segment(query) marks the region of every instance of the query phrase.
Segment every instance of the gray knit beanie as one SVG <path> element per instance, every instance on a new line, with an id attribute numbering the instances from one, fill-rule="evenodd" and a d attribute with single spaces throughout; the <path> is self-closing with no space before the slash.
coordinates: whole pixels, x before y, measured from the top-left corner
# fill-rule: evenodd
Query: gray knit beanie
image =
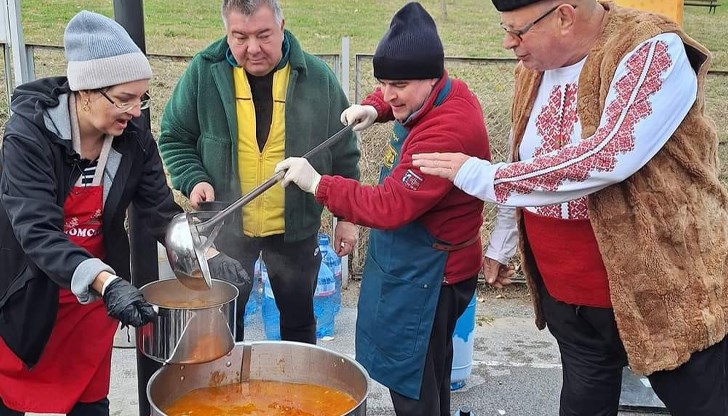
<path id="1" fill-rule="evenodd" d="M 93 90 L 139 80 L 150 79 L 153 74 L 148 60 L 131 38 L 124 28 L 115 21 L 105 16 L 87 11 L 81 11 L 71 19 L 65 29 L 64 38 L 65 55 L 68 62 L 67 75 L 70 88 L 74 91 L 85 90 Z"/>

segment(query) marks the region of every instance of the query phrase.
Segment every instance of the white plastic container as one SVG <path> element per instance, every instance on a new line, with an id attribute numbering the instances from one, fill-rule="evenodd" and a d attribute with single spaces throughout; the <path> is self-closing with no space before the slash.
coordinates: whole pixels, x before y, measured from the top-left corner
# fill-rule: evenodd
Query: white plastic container
<path id="1" fill-rule="evenodd" d="M 476 295 L 474 295 L 464 312 L 457 321 L 453 337 L 453 359 L 451 373 L 451 390 L 456 390 L 463 387 L 472 370 L 476 303 Z"/>

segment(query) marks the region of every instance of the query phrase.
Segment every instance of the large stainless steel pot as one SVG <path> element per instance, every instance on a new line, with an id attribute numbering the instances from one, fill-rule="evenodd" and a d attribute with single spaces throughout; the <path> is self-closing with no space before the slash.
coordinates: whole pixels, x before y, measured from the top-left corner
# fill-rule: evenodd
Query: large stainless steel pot
<path id="1" fill-rule="evenodd" d="M 185 394 L 195 389 L 237 383 L 252 380 L 278 381 L 296 383 L 316 384 L 338 389 L 352 396 L 357 403 L 356 407 L 344 414 L 348 416 L 366 416 L 366 402 L 369 391 L 369 378 L 364 368 L 353 360 L 346 356 L 319 346 L 294 342 L 280 341 L 260 341 L 254 342 L 237 343 L 229 355 L 208 363 L 192 365 L 167 365 L 160 369 L 151 377 L 147 387 L 147 396 L 150 404 L 152 416 L 168 416 L 161 410 Z"/>
<path id="2" fill-rule="evenodd" d="M 235 304 L 238 293 L 237 288 L 230 283 L 213 279 L 211 289 L 206 291 L 198 291 L 187 288 L 175 278 L 151 282 L 140 289 L 146 300 L 158 309 L 158 319 L 136 330 L 137 345 L 140 351 L 153 360 L 164 363 L 187 364 L 208 362 L 226 355 L 233 349 L 235 342 Z"/>

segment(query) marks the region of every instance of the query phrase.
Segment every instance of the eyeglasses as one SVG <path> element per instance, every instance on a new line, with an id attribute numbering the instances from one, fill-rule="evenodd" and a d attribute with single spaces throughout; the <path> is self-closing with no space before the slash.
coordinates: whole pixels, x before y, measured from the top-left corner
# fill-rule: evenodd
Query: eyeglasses
<path id="1" fill-rule="evenodd" d="M 508 34 L 518 39 L 519 42 L 523 41 L 522 36 L 525 34 L 539 22 L 545 18 L 564 4 L 560 4 L 552 8 L 535 20 L 518 30 L 513 30 L 505 27 L 503 23 L 500 23 L 500 27 Z M 571 6 L 575 8 L 577 6 Z"/>
<path id="2" fill-rule="evenodd" d="M 151 100 L 150 94 L 145 93 L 140 97 L 140 101 L 137 103 L 129 102 L 125 102 L 117 103 L 111 98 L 102 90 L 97 91 L 104 97 L 113 105 L 118 109 L 124 112 L 128 112 L 132 110 L 138 105 L 141 111 L 149 108 Z"/>

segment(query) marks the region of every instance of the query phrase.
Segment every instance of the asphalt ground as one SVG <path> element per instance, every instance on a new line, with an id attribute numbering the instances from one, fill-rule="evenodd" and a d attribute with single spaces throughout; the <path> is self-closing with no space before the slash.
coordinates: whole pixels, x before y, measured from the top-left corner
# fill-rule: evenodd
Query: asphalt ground
<path id="1" fill-rule="evenodd" d="M 530 301 L 521 284 L 500 292 L 490 289 L 479 290 L 479 301 L 476 308 L 476 320 L 471 374 L 462 388 L 452 392 L 451 409 L 453 413 L 463 405 L 469 406 L 475 415 L 491 415 L 538 416 L 557 415 L 562 372 L 556 342 L 547 331 L 538 331 L 534 326 Z M 136 350 L 126 343 L 126 332 L 119 331 L 113 354 L 110 399 L 112 416 L 138 416 L 138 398 L 136 374 Z M 319 341 L 319 345 L 354 357 L 354 326 L 356 318 L 355 300 L 358 292 L 356 282 L 352 282 L 344 292 L 341 311 L 336 319 L 336 332 L 333 340 Z M 372 380 L 367 405 L 367 415 L 374 416 L 394 415 L 388 390 Z M 647 392 L 648 398 L 627 408 L 645 410 L 640 412 L 620 411 L 620 416 L 665 414 L 660 409 L 661 405 L 649 388 L 643 388 L 640 393 Z M 246 341 L 264 339 L 260 319 L 256 319 L 246 327 Z M 624 382 L 644 387 L 645 380 L 634 378 Z M 634 394 L 623 389 L 623 399 Z"/>

